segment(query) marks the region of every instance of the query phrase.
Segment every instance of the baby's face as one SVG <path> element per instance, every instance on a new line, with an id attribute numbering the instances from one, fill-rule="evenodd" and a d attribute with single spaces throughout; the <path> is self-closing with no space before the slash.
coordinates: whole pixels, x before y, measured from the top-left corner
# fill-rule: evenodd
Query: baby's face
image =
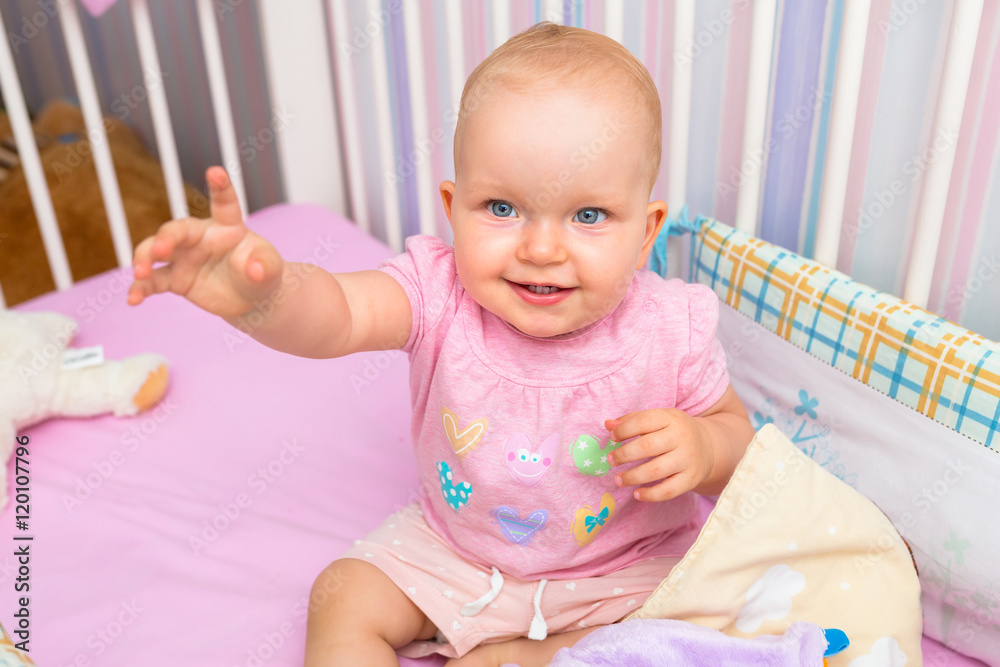
<path id="1" fill-rule="evenodd" d="M 645 136 L 636 113 L 625 103 L 598 101 L 585 90 L 553 90 L 529 94 L 501 89 L 493 92 L 467 119 L 460 149 L 457 183 L 443 182 L 440 190 L 454 234 L 454 247 L 459 278 L 472 297 L 482 306 L 526 334 L 545 338 L 571 332 L 603 318 L 619 305 L 652 246 L 667 209 L 662 201 L 648 203 L 648 175 L 645 171 Z"/>

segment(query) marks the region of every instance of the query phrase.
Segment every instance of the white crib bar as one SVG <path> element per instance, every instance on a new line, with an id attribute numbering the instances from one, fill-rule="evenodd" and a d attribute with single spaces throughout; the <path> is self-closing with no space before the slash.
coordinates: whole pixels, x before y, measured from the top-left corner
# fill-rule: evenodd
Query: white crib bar
<path id="1" fill-rule="evenodd" d="M 435 217 L 435 205 L 431 154 L 438 148 L 432 143 L 427 111 L 428 105 L 424 77 L 425 64 L 424 60 L 420 8 L 417 4 L 413 3 L 403 7 L 412 124 L 414 145 L 410 154 L 404 156 L 404 164 L 408 162 L 415 174 L 420 230 L 422 234 L 432 235 L 436 232 Z M 402 179 L 407 171 L 403 170 L 401 174 L 396 174 Z"/>
<path id="2" fill-rule="evenodd" d="M 604 34 L 620 43 L 624 41 L 624 0 L 605 0 Z"/>
<path id="3" fill-rule="evenodd" d="M 123 202 L 111 155 L 89 57 L 83 36 L 76 4 L 71 2 L 59 5 L 59 12 L 66 42 L 69 59 L 86 126 L 115 252 L 119 266 L 126 267 L 131 264 L 132 242 L 125 215 Z"/>
<path id="4" fill-rule="evenodd" d="M 337 118 L 331 73 L 331 62 L 324 19 L 323 0 L 286 0 L 282 3 L 258 2 L 258 7 L 272 113 L 269 126 L 273 132 L 286 202 L 319 203 L 343 215 L 347 211 L 337 126 Z"/>
<path id="5" fill-rule="evenodd" d="M 446 18 L 446 29 L 448 52 L 448 66 L 452 116 L 457 119 L 461 97 L 465 80 L 464 51 L 464 31 L 462 25 L 462 9 L 461 0 L 446 0 L 445 10 Z M 454 129 L 449 127 L 449 131 Z"/>
<path id="6" fill-rule="evenodd" d="M 331 43 L 331 55 L 335 67 L 338 103 L 341 115 L 344 146 L 345 175 L 350 197 L 350 216 L 364 232 L 371 234 L 371 222 L 368 207 L 360 137 L 361 131 L 357 110 L 358 106 L 357 91 L 353 73 L 352 61 L 356 46 L 351 41 L 346 3 L 339 0 L 328 0 Z"/>
<path id="7" fill-rule="evenodd" d="M 687 45 L 693 44 L 695 19 L 695 0 L 675 0 L 674 7 L 672 69 L 670 104 L 670 122 L 669 133 L 664 139 L 668 144 L 668 157 L 669 163 L 666 193 L 669 217 L 678 216 L 687 200 L 687 178 L 692 90 L 692 59 L 684 52 Z M 667 278 L 680 277 L 683 257 L 683 243 L 679 237 L 667 237 Z"/>
<path id="8" fill-rule="evenodd" d="M 564 24 L 563 1 L 561 0 L 544 0 L 541 19 L 551 21 L 555 23 Z"/>
<path id="9" fill-rule="evenodd" d="M 5 37 L 0 39 L 0 87 L 3 92 L 10 123 L 13 131 L 33 206 L 41 233 L 46 254 L 56 287 L 62 291 L 72 286 L 72 276 L 35 140 L 9 41 Z M 0 12 L 0 35 L 8 35 L 2 12 Z M 5 307 L 6 303 L 0 292 L 0 307 Z"/>
<path id="10" fill-rule="evenodd" d="M 765 156 L 766 119 L 769 96 L 769 85 L 772 54 L 774 47 L 774 28 L 776 12 L 776 0 L 755 0 L 753 8 L 751 45 L 749 59 L 741 163 L 749 157 L 760 158 L 760 166 L 749 173 L 743 174 L 744 180 L 738 191 L 735 225 L 738 230 L 751 234 L 756 234 L 763 173 L 766 165 Z"/>
<path id="11" fill-rule="evenodd" d="M 244 216 L 248 213 L 242 170 L 242 165 L 238 151 L 232 111 L 226 79 L 213 0 L 197 0 L 199 28 L 206 62 L 206 68 L 212 99 L 214 119 L 218 133 L 223 162 L 237 195 L 241 210 Z"/>
<path id="12" fill-rule="evenodd" d="M 844 15 L 839 47 L 826 156 L 816 236 L 815 259 L 830 268 L 835 269 L 838 255 L 855 125 L 870 11 L 870 0 L 854 0 L 844 5 Z"/>
<path id="13" fill-rule="evenodd" d="M 941 136 L 949 138 L 944 149 L 938 151 L 938 159 L 930 161 L 924 174 L 923 188 L 917 214 L 915 237 L 910 255 L 903 298 L 923 308 L 927 307 L 956 149 L 956 141 L 951 137 L 957 137 L 961 124 L 984 2 L 980 0 L 956 0 L 944 64 L 941 86 L 938 94 L 933 130 L 929 140 L 933 145 Z"/>
<path id="14" fill-rule="evenodd" d="M 510 0 L 493 0 L 492 5 L 492 38 L 493 42 L 492 47 L 494 49 L 498 47 L 511 37 L 511 11 Z"/>
<path id="15" fill-rule="evenodd" d="M 674 7 L 672 68 L 669 135 L 663 139 L 668 142 L 669 176 L 667 184 L 667 202 L 671 215 L 677 215 L 687 200 L 687 174 L 692 88 L 692 61 L 685 52 L 685 48 L 693 42 L 695 17 L 695 0 L 675 0 Z"/>
<path id="16" fill-rule="evenodd" d="M 172 218 L 177 219 L 187 217 L 189 213 L 171 120 L 161 75 L 161 67 L 158 56 L 148 7 L 147 0 L 131 0 L 131 10 L 138 49 L 143 70 L 147 77 L 156 77 L 154 85 L 146 85 L 159 155 L 164 176 Z"/>
<path id="17" fill-rule="evenodd" d="M 374 118 L 377 129 L 380 162 L 383 172 L 380 187 L 384 204 L 384 212 L 388 245 L 398 252 L 402 252 L 402 226 L 399 209 L 399 201 L 387 178 L 395 168 L 392 123 L 392 113 L 390 107 L 388 73 L 386 59 L 386 46 L 385 29 L 379 29 L 373 37 L 369 47 L 371 51 L 372 79 L 375 102 Z M 382 10 L 381 0 L 367 0 L 366 5 L 368 17 L 377 17 Z"/>

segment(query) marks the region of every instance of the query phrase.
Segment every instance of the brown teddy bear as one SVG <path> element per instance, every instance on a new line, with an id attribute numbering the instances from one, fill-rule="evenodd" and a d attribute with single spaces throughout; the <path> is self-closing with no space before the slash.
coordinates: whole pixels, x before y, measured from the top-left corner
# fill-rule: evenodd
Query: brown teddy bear
<path id="1" fill-rule="evenodd" d="M 82 113 L 77 106 L 62 100 L 49 103 L 33 121 L 34 131 L 74 282 L 117 267 L 110 231 Z M 53 280 L 23 170 L 18 162 L 11 129 L 6 114 L 0 112 L 0 280 L 6 304 L 13 305 L 55 289 Z M 130 127 L 115 116 L 105 116 L 108 141 L 124 204 L 125 213 L 133 244 L 154 233 L 162 223 L 172 218 L 161 166 Z M 209 217 L 208 199 L 193 187 L 185 185 L 190 216 Z"/>

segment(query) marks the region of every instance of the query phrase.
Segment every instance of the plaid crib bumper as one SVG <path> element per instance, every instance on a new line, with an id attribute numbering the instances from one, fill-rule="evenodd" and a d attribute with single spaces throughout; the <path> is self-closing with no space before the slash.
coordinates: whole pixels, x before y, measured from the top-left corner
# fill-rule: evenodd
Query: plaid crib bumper
<path id="1" fill-rule="evenodd" d="M 807 352 L 928 417 L 996 451 L 1000 451 L 1000 345 L 903 300 L 857 282 L 835 270 L 734 229 L 716 220 L 698 217 L 691 246 L 690 281 L 709 285 L 728 305 Z"/>

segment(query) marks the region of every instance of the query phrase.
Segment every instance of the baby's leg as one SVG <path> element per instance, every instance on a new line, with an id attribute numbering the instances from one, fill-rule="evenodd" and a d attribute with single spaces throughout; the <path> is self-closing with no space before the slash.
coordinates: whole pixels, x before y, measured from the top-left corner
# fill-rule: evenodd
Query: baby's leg
<path id="1" fill-rule="evenodd" d="M 335 561 L 319 575 L 311 590 L 307 627 L 305 667 L 321 667 L 346 665 L 399 666 L 394 648 L 401 647 L 416 639 L 429 639 L 435 636 L 436 628 L 410 599 L 379 568 L 360 560 L 347 558 Z"/>
<path id="2" fill-rule="evenodd" d="M 572 646 L 586 635 L 602 626 L 596 626 L 585 629 L 551 635 L 540 641 L 522 637 L 504 642 L 481 645 L 471 651 L 460 659 L 448 661 L 444 667 L 498 667 L 510 663 L 525 667 L 543 667 L 549 664 L 557 651 L 562 648 Z"/>

